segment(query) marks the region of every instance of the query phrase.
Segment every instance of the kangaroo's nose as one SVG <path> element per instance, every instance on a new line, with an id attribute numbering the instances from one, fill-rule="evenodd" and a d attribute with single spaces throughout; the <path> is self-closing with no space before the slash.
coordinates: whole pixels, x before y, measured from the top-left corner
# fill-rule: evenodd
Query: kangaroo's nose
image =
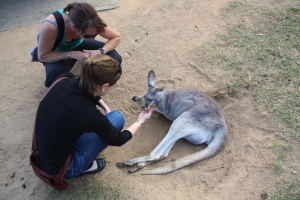
<path id="1" fill-rule="evenodd" d="M 144 102 L 142 102 L 141 107 L 142 109 L 146 109 L 147 107 L 146 103 Z"/>

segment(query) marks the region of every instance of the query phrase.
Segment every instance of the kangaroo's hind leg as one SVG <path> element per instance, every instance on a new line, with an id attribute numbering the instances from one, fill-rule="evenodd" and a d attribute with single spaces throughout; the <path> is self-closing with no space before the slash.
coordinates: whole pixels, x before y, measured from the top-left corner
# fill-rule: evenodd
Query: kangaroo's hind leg
<path id="1" fill-rule="evenodd" d="M 151 161 L 141 162 L 136 164 L 135 167 L 127 171 L 130 173 L 132 173 L 144 168 L 146 166 L 151 164 L 162 160 L 166 158 L 167 157 L 163 157 L 163 156 L 159 158 L 159 159 Z"/>
<path id="2" fill-rule="evenodd" d="M 188 120 L 187 115 L 188 117 L 188 113 L 184 113 L 175 120 L 172 124 L 168 133 L 165 137 L 153 151 L 147 156 L 136 158 L 127 161 L 121 166 L 131 166 L 137 164 L 135 168 L 130 171 L 131 172 L 132 172 L 136 171 L 145 167 L 145 166 L 163 159 L 167 157 L 170 151 L 176 142 L 180 139 L 190 134 L 190 130 L 185 128 L 185 124 L 186 124 Z"/>
<path id="3" fill-rule="evenodd" d="M 144 168 L 146 166 L 153 163 L 157 162 L 166 158 L 169 152 L 176 142 L 178 140 L 169 141 L 166 139 L 167 143 L 164 143 L 164 139 L 150 154 L 150 155 L 132 159 L 124 163 L 126 167 L 127 166 L 131 166 L 135 164 L 136 164 L 134 168 L 131 169 L 127 172 L 132 173 Z M 167 137 L 169 134 L 164 138 L 169 138 Z"/>
<path id="4" fill-rule="evenodd" d="M 130 173 L 132 173 L 144 168 L 146 166 L 151 164 L 162 160 L 166 158 L 168 155 L 170 151 L 176 142 L 175 140 L 175 142 L 167 147 L 162 154 L 158 159 L 150 160 L 152 161 L 141 162 L 137 163 L 135 167 L 128 171 Z M 141 157 L 146 159 L 150 157 L 151 156 L 143 156 L 145 157 Z M 133 158 L 132 160 L 134 160 Z"/>
<path id="5" fill-rule="evenodd" d="M 176 142 L 178 139 L 172 136 L 174 135 L 169 132 L 165 137 L 153 151 L 147 156 L 131 159 L 125 162 L 126 165 L 131 166 L 138 163 L 142 163 L 152 161 L 156 161 L 164 154 L 165 154 L 167 148 L 170 152 L 170 150 Z"/>
<path id="6" fill-rule="evenodd" d="M 178 140 L 171 140 L 171 134 L 168 133 L 165 137 L 153 151 L 147 156 L 136 158 L 129 160 L 124 163 L 117 163 L 118 167 L 123 167 L 136 165 L 136 166 L 127 172 L 132 173 L 144 168 L 146 166 L 158 161 L 162 160 L 166 158 L 169 152 L 176 142 Z"/>

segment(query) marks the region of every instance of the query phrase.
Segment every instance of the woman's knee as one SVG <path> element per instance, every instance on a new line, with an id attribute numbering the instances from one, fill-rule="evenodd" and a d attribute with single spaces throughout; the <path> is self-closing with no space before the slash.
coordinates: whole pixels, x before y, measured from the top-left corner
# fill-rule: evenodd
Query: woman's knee
<path id="1" fill-rule="evenodd" d="M 125 123 L 125 119 L 124 115 L 120 112 L 116 110 L 115 110 L 113 111 L 112 111 L 109 113 L 105 115 L 109 120 L 117 120 Z"/>
<path id="2" fill-rule="evenodd" d="M 122 60 L 122 58 L 119 53 L 115 50 L 111 51 L 106 54 L 110 56 L 113 58 L 118 61 L 118 62 L 121 66 Z"/>
<path id="3" fill-rule="evenodd" d="M 113 111 L 105 115 L 112 124 L 113 125 L 120 130 L 122 130 L 124 126 L 125 122 L 125 118 L 123 114 L 116 110 L 114 111 Z"/>
<path id="4" fill-rule="evenodd" d="M 51 62 L 46 63 L 45 68 L 46 73 L 46 77 L 45 86 L 48 87 L 53 83 L 58 76 L 64 73 L 69 71 L 72 68 L 76 61 L 77 60 L 71 60 Z"/>

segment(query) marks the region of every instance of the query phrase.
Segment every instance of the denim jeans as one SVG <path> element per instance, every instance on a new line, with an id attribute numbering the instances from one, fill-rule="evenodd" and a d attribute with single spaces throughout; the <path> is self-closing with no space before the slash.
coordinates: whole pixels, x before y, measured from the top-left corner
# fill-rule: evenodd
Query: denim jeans
<path id="1" fill-rule="evenodd" d="M 99 154 L 101 152 L 109 145 L 104 141 L 96 134 L 92 132 L 93 133 L 85 133 L 79 138 L 77 142 L 73 153 L 73 157 L 67 170 L 64 176 L 67 180 L 74 178 L 81 174 L 84 171 L 90 168 L 91 167 L 93 162 Z M 120 130 L 122 130 L 124 126 L 125 122 L 125 119 L 123 115 L 118 111 L 113 111 L 105 115 L 114 127 L 115 127 Z"/>
<path id="2" fill-rule="evenodd" d="M 45 67 L 46 75 L 45 86 L 48 87 L 55 81 L 58 76 L 66 72 L 69 72 L 77 61 L 76 59 L 66 59 L 68 60 L 63 60 L 51 62 L 46 62 Z M 85 41 L 80 45 L 72 50 L 73 51 L 81 51 L 85 49 L 88 50 L 97 50 L 105 45 L 105 43 L 95 40 L 91 39 Z M 112 50 L 106 54 L 116 59 L 121 65 L 122 61 L 122 58 L 116 50 Z"/>

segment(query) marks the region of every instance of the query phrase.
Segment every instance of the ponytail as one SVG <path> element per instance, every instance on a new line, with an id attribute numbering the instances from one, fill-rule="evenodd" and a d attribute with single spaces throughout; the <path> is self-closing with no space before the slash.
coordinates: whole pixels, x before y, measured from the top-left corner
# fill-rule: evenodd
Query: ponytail
<path id="1" fill-rule="evenodd" d="M 93 93 L 93 92 L 97 91 L 97 86 L 101 85 L 105 83 L 109 83 L 110 86 L 113 85 L 119 80 L 120 76 L 117 76 L 118 72 L 121 76 L 121 68 L 118 62 L 113 58 L 109 56 L 104 54 L 100 54 L 100 55 L 95 56 L 92 58 L 86 59 L 81 62 L 81 69 L 80 73 L 78 77 L 80 86 L 83 88 L 86 88 L 89 92 Z M 111 78 L 111 77 L 115 76 L 117 77 L 112 79 Z"/>

